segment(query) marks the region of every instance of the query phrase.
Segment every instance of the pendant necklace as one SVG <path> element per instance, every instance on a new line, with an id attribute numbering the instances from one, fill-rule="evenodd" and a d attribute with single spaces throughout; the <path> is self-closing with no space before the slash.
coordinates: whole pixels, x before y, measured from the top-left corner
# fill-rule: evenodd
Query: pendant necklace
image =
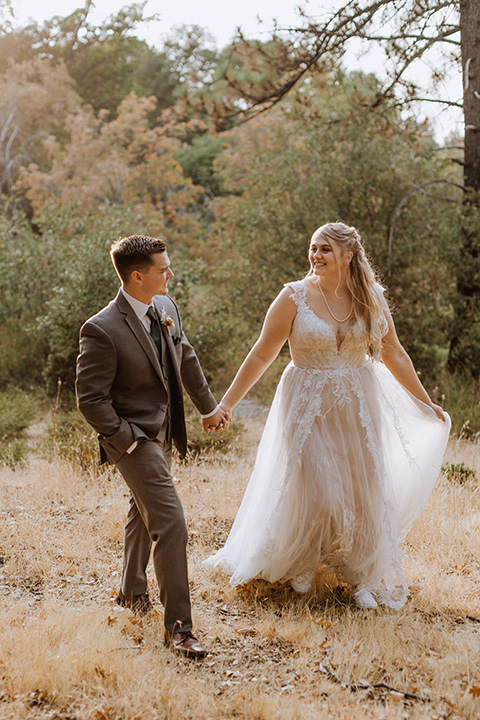
<path id="1" fill-rule="evenodd" d="M 336 317 L 332 311 L 327 301 L 322 288 L 320 282 L 316 282 L 319 288 L 323 298 L 324 302 L 329 313 L 334 320 L 340 324 L 346 322 L 350 317 L 352 313 L 353 309 L 353 298 L 351 305 L 350 310 L 346 317 L 342 320 Z"/>

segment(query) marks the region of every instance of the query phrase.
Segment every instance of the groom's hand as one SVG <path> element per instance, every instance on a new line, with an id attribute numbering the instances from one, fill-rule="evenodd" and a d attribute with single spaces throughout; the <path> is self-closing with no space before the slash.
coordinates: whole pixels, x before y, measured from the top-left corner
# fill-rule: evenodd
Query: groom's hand
<path id="1" fill-rule="evenodd" d="M 206 434 L 213 431 L 218 432 L 227 429 L 229 426 L 231 421 L 231 417 L 227 410 L 220 407 L 215 414 L 207 418 L 202 419 L 203 428 Z"/>

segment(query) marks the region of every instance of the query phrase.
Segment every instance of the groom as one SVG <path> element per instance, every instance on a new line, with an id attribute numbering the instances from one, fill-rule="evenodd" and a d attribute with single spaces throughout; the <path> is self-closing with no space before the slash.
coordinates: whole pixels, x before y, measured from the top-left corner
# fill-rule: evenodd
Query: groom
<path id="1" fill-rule="evenodd" d="M 153 609 L 148 594 L 146 571 L 152 547 L 154 567 L 164 608 L 165 643 L 177 652 L 190 657 L 203 657 L 206 651 L 193 635 L 186 555 L 187 532 L 181 503 L 174 486 L 170 469 L 172 440 L 183 458 L 187 449 L 182 387 L 186 391 L 201 414 L 205 432 L 228 427 L 230 418 L 213 397 L 195 353 L 183 332 L 177 306 L 168 295 L 167 284 L 173 276 L 165 244 L 159 239 L 134 235 L 117 240 L 111 247 L 111 258 L 122 285 L 117 295 L 109 305 L 85 322 L 80 332 L 80 351 L 77 361 L 77 399 L 79 409 L 98 434 L 102 462 L 115 463 L 131 491 L 130 506 L 125 529 L 124 565 L 121 586 L 116 602 L 142 615 Z"/>

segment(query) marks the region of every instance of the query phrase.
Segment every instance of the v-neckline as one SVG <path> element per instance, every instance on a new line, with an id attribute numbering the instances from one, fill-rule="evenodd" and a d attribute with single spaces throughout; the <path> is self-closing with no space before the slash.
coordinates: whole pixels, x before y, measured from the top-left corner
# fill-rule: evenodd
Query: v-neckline
<path id="1" fill-rule="evenodd" d="M 339 345 L 337 339 L 337 334 L 334 328 L 324 319 L 318 316 L 313 309 L 309 306 L 305 296 L 304 301 L 306 309 L 320 322 L 324 324 L 329 330 L 334 338 L 336 346 L 337 354 L 340 354 L 340 351 L 347 337 L 350 333 L 354 327 L 355 323 L 349 323 L 347 331 L 344 336 Z"/>

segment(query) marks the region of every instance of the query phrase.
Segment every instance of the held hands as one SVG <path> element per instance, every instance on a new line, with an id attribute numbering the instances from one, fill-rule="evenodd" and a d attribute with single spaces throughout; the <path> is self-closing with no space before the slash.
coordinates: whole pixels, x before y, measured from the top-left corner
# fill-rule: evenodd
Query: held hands
<path id="1" fill-rule="evenodd" d="M 232 420 L 231 413 L 228 409 L 220 405 L 219 408 L 215 414 L 207 418 L 202 419 L 203 428 L 205 433 L 214 432 L 219 432 L 228 428 Z"/>

